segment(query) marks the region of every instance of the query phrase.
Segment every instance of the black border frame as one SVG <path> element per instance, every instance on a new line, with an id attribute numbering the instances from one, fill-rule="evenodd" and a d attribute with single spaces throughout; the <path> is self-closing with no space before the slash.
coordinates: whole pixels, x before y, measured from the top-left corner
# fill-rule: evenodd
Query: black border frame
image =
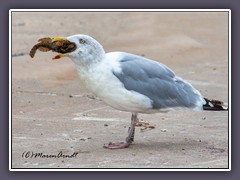
<path id="1" fill-rule="evenodd" d="M 143 169 L 147 169 L 149 171 L 154 170 L 165 171 L 163 170 L 180 171 L 182 170 L 186 171 L 190 171 L 194 170 L 198 171 L 202 171 L 206 170 L 210 171 L 212 169 L 212 171 L 222 170 L 223 171 L 231 170 L 232 169 L 228 169 L 231 167 L 230 162 L 230 149 L 231 149 L 229 141 L 230 134 L 229 129 L 229 123 L 230 119 L 229 116 L 230 114 L 228 110 L 228 168 L 16 168 L 12 168 L 12 158 L 11 161 L 11 171 L 20 170 L 24 170 L 28 171 L 33 170 L 37 171 L 38 170 L 49 170 L 54 171 L 65 170 L 70 171 L 77 170 L 81 171 L 85 170 L 98 171 L 102 170 L 103 171 L 115 170 L 118 171 L 118 170 L 122 171 L 126 170 L 128 171 L 130 170 L 135 171 Z M 228 105 L 230 101 L 230 96 L 229 87 L 231 79 L 230 80 L 229 73 L 229 69 L 231 69 L 231 67 L 229 67 L 231 59 L 230 58 L 229 46 L 231 41 L 231 39 L 229 39 L 229 30 L 231 30 L 231 22 L 229 22 L 229 15 L 231 20 L 231 12 L 227 11 L 227 9 L 219 9 L 222 11 L 216 11 L 208 10 L 208 9 L 200 11 L 200 9 L 194 9 L 183 11 L 179 11 L 170 9 L 169 11 L 162 11 L 158 9 L 151 9 L 151 11 L 143 11 L 140 9 L 136 11 L 133 11 L 125 9 L 128 11 L 123 11 L 126 12 L 146 12 L 144 13 L 151 12 L 168 12 L 166 13 L 173 12 L 223 12 L 227 12 L 228 14 Z M 85 12 L 122 12 L 117 10 L 119 10 L 120 9 L 115 9 L 100 11 L 97 10 L 99 9 L 95 9 L 95 11 L 91 10 L 87 11 L 87 10 L 83 11 L 79 10 L 69 11 L 72 9 L 67 9 L 63 11 L 59 10 L 55 11 L 51 11 L 51 9 L 46 9 L 46 11 L 38 11 L 38 9 L 27 11 L 18 11 L 18 9 L 13 9 L 10 13 L 10 9 L 9 11 L 9 17 L 11 12 L 11 23 L 12 21 L 12 13 L 15 12 L 43 12 L 41 13 L 48 12 L 52 12 L 56 13 L 61 12 L 80 12 L 78 13 Z M 12 51 L 12 39 L 13 38 L 9 39 L 11 42 L 11 48 L 9 51 L 13 52 Z M 11 95 L 11 110 L 12 108 L 12 93 Z M 11 93 L 12 91 L 12 78 L 11 80 Z M 11 158 L 12 156 L 12 143 L 11 145 Z M 12 124 L 12 113 L 11 115 L 11 126 Z M 11 38 L 12 36 L 12 30 L 11 32 Z M 12 65 L 11 67 L 11 73 L 12 71 Z M 12 125 L 11 127 L 11 133 L 12 131 Z M 11 140 L 12 138 L 12 133 L 11 135 Z M 11 60 L 12 62 L 12 58 L 11 56 Z M 164 9 L 167 10 L 169 9 Z M 10 26 L 10 21 L 9 24 Z"/>
<path id="2" fill-rule="evenodd" d="M 10 1 L 0 1 L 0 20 L 2 26 L 0 28 L 0 42 L 1 46 L 0 51 L 1 62 L 0 71 L 0 81 L 1 85 L 0 92 L 0 115 L 1 119 L 0 140 L 1 145 L 0 148 L 0 170 L 1 178 L 8 180 L 16 180 L 14 179 L 23 180 L 31 179 L 40 180 L 44 179 L 59 180 L 63 180 L 67 178 L 76 179 L 82 178 L 106 180 L 109 179 L 121 180 L 125 178 L 142 180 L 147 178 L 156 179 L 161 178 L 171 180 L 175 179 L 182 180 L 200 180 L 204 179 L 219 180 L 223 180 L 227 179 L 232 180 L 239 179 L 240 173 L 239 171 L 240 167 L 240 147 L 238 137 L 240 137 L 240 132 L 238 129 L 240 126 L 238 104 L 238 92 L 240 92 L 240 87 L 238 79 L 240 76 L 240 72 L 238 67 L 240 67 L 240 53 L 239 49 L 240 45 L 240 24 L 239 20 L 240 13 L 239 9 L 240 5 L 240 1 L 234 0 L 231 1 L 227 0 L 203 0 L 199 1 L 185 0 L 176 0 L 158 1 L 152 0 L 144 1 L 140 0 L 124 1 L 126 0 L 119 1 L 101 0 L 101 2 L 97 0 L 79 1 L 70 0 L 63 2 L 58 2 L 46 0 L 37 1 L 25 0 L 12 0 Z M 9 172 L 8 165 L 9 161 L 8 150 L 8 126 L 8 121 L 9 117 L 8 110 L 9 106 L 8 95 L 9 91 L 8 62 L 9 57 L 8 50 L 8 31 L 8 10 L 16 8 L 71 8 L 77 8 L 147 8 L 149 9 L 154 8 L 165 9 L 190 8 L 195 9 L 200 8 L 217 9 L 231 9 L 232 13 L 232 26 L 231 31 L 232 35 L 231 48 L 232 56 L 231 87 L 232 97 L 234 97 L 231 102 L 232 112 L 232 163 L 231 172 L 130 172 L 80 172 L 76 173 L 44 172 Z"/>

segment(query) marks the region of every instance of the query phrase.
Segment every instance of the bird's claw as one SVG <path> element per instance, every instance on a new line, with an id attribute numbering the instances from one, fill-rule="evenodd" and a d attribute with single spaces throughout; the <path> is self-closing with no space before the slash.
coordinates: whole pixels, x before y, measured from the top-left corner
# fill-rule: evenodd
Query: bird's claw
<path id="1" fill-rule="evenodd" d="M 121 149 L 126 148 L 132 143 L 130 142 L 108 142 L 110 143 L 106 145 L 105 143 L 103 147 L 109 149 L 113 150 L 116 149 Z"/>

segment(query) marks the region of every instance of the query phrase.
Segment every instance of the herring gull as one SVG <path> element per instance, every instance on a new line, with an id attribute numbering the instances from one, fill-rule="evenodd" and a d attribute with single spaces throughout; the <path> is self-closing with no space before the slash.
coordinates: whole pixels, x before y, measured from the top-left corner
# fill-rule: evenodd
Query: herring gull
<path id="1" fill-rule="evenodd" d="M 202 110 L 227 110 L 227 108 L 223 106 L 223 102 L 215 100 L 209 100 L 201 95 L 199 91 L 195 89 L 192 85 L 178 76 L 169 68 L 164 64 L 148 59 L 144 57 L 124 52 L 113 52 L 105 53 L 105 52 L 101 44 L 93 38 L 87 35 L 77 34 L 65 38 L 71 42 L 75 43 L 77 47 L 75 51 L 64 54 L 59 54 L 58 58 L 65 56 L 67 56 L 71 58 L 75 65 L 80 78 L 88 90 L 95 94 L 107 104 L 116 109 L 133 113 L 132 114 L 131 119 L 131 126 L 126 140 L 122 142 L 111 142 L 103 146 L 106 148 L 113 149 L 117 149 L 129 147 L 132 142 L 131 138 L 134 132 L 135 125 L 138 120 L 137 115 L 140 113 L 149 113 L 165 112 L 171 110 L 185 108 L 201 111 Z M 62 37 L 56 37 L 54 40 L 65 39 Z"/>

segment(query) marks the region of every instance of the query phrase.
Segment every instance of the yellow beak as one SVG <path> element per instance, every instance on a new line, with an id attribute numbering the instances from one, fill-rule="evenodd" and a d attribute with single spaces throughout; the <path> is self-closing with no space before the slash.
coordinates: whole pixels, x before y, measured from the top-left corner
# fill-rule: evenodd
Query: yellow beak
<path id="1" fill-rule="evenodd" d="M 65 40 L 66 40 L 66 37 L 58 36 L 53 38 L 52 37 L 52 41 Z"/>
<path id="2" fill-rule="evenodd" d="M 64 54 L 59 54 L 52 58 L 52 60 L 61 59 L 59 58 L 69 55 L 66 53 Z"/>

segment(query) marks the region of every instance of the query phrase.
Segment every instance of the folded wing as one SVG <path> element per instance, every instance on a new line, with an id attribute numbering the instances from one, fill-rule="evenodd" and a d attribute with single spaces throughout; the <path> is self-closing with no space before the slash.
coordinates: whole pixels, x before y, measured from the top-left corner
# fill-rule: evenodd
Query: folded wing
<path id="1" fill-rule="evenodd" d="M 128 90 L 137 92 L 146 96 L 152 100 L 152 109 L 161 109 L 176 108 L 180 107 L 187 108 L 197 109 L 201 110 L 203 105 L 205 101 L 197 90 L 193 88 L 191 84 L 176 76 L 173 71 L 163 64 L 138 56 L 126 53 L 123 53 L 118 61 L 120 64 L 121 71 L 113 70 L 114 75 L 123 83 L 124 87 Z"/>

